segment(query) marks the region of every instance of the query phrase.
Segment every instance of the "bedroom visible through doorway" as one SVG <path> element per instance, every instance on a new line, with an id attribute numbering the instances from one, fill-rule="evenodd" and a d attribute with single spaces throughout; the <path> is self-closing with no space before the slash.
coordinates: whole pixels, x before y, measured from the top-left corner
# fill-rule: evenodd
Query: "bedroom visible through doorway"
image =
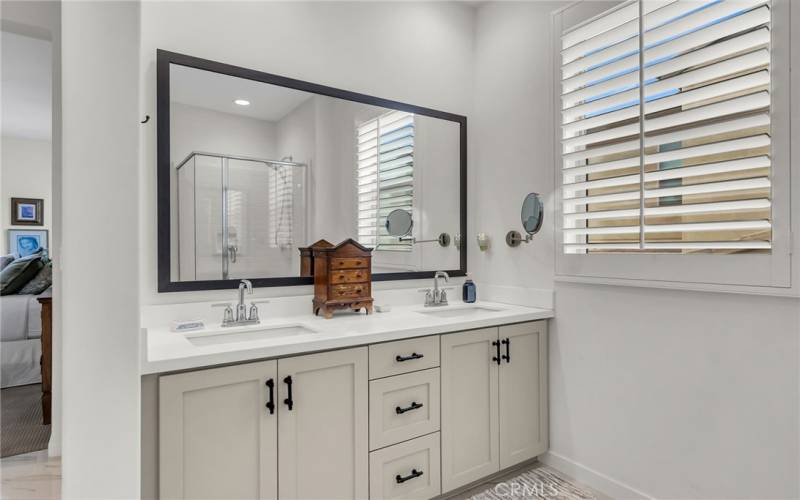
<path id="1" fill-rule="evenodd" d="M 12 24 L 4 23 L 0 41 L 2 55 L 0 161 L 0 374 L 0 384 L 2 388 L 2 427 L 0 431 L 0 450 L 2 458 L 47 449 L 51 431 L 52 341 L 52 263 L 51 242 L 53 223 L 53 42 Z"/>

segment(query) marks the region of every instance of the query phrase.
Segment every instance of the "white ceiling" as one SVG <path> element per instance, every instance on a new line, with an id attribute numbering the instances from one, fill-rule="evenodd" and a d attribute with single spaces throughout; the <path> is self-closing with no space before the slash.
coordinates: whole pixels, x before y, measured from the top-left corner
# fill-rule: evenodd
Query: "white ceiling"
<path id="1" fill-rule="evenodd" d="M 2 111 L 0 115 L 0 124 L 3 135 L 35 139 L 50 140 L 52 128 L 51 108 L 52 92 L 52 57 L 51 42 L 7 32 L 0 34 L 0 54 L 2 75 L 0 79 L 0 104 Z"/>
<path id="2" fill-rule="evenodd" d="M 313 94 L 283 87 L 182 66 L 172 65 L 170 72 L 170 100 L 180 103 L 232 114 L 274 122 L 281 119 L 303 102 L 310 98 Z M 250 101 L 250 106 L 240 106 L 233 103 L 236 98 Z"/>

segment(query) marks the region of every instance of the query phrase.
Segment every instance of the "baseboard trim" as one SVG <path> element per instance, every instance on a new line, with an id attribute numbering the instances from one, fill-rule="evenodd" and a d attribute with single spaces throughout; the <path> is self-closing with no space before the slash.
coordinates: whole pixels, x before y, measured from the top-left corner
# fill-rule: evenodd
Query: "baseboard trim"
<path id="1" fill-rule="evenodd" d="M 651 500 L 655 498 L 597 471 L 552 451 L 549 451 L 540 457 L 541 462 L 602 493 L 614 499 L 644 499 Z"/>

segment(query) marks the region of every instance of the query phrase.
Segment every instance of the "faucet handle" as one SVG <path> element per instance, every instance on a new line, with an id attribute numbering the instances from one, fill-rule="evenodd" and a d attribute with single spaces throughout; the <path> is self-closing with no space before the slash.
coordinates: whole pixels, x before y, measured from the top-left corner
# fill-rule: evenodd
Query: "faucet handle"
<path id="1" fill-rule="evenodd" d="M 216 303 L 211 306 L 215 308 L 218 307 L 225 307 L 222 324 L 225 325 L 234 322 L 232 303 Z"/>
<path id="2" fill-rule="evenodd" d="M 447 294 L 447 290 L 443 288 L 440 292 L 439 303 L 443 305 L 448 305 Z"/>
<path id="3" fill-rule="evenodd" d="M 252 303 L 250 307 L 248 318 L 249 321 L 258 321 L 260 320 L 259 315 L 259 311 L 257 306 L 256 303 Z"/>

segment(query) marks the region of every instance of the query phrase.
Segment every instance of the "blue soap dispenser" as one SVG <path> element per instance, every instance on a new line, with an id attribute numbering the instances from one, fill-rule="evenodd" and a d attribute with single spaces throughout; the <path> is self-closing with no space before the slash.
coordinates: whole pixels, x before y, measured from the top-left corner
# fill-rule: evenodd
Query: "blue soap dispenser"
<path id="1" fill-rule="evenodd" d="M 462 298 L 463 302 L 468 303 L 475 303 L 477 296 L 476 286 L 472 279 L 468 276 L 463 285 L 462 290 Z"/>

